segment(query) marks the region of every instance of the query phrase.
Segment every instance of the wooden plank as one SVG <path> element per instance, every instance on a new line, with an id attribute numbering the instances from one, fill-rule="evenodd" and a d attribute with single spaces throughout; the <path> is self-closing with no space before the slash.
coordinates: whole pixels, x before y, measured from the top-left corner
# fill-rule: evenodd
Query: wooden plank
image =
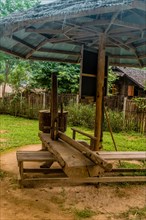
<path id="1" fill-rule="evenodd" d="M 18 151 L 16 152 L 17 160 L 20 161 L 39 161 L 37 162 L 42 161 L 51 161 L 49 160 L 55 161 L 55 158 L 54 157 L 50 152 L 46 151 Z"/>
<path id="2" fill-rule="evenodd" d="M 115 172 L 118 173 L 116 172 L 120 173 L 133 172 L 131 173 L 136 172 L 146 172 L 146 168 L 119 168 L 115 169 L 112 169 L 111 173 L 112 172 L 113 173 Z"/>
<path id="3" fill-rule="evenodd" d="M 78 184 L 85 183 L 109 183 L 126 182 L 145 182 L 146 184 L 146 177 L 142 176 L 133 176 L 135 177 L 129 176 L 119 177 L 115 176 L 117 177 L 97 177 L 81 178 L 67 178 L 69 177 L 61 178 L 57 177 L 49 178 L 40 178 L 26 179 L 24 180 L 35 181 L 33 180 L 42 181 L 47 181 L 51 183 L 59 183 L 59 184 L 63 182 L 74 183 Z"/>
<path id="4" fill-rule="evenodd" d="M 72 130 L 85 136 L 91 138 L 89 139 L 97 140 L 97 138 L 91 135 L 79 130 L 75 128 L 71 128 Z"/>
<path id="5" fill-rule="evenodd" d="M 64 174 L 63 170 L 60 168 L 56 169 L 58 168 L 50 168 L 52 169 L 46 168 L 24 168 L 23 171 L 23 173 L 40 173 L 51 174 L 55 174 L 53 175 L 58 174 L 62 174 L 63 173 Z"/>
<path id="6" fill-rule="evenodd" d="M 108 171 L 112 170 L 112 164 L 109 163 L 103 159 L 97 154 L 89 149 L 83 145 L 74 140 L 67 136 L 63 133 L 59 131 L 58 133 L 59 137 L 60 138 L 64 141 L 67 142 L 67 143 L 75 148 L 83 154 L 88 158 L 94 162 L 94 163 L 98 165 L 104 169 Z"/>
<path id="7" fill-rule="evenodd" d="M 58 141 L 54 141 L 51 139 L 49 134 L 43 133 L 39 133 L 39 136 L 41 140 L 45 145 L 51 153 L 53 153 L 58 162 L 61 166 L 66 174 L 70 177 L 83 177 L 96 176 L 100 174 L 98 173 L 103 173 L 104 171 L 103 169 L 84 156 L 82 153 L 67 143 L 59 139 Z"/>
<path id="8" fill-rule="evenodd" d="M 104 159 L 107 160 L 146 160 L 146 151 L 134 152 L 103 152 L 101 151 L 96 153 L 99 155 Z"/>

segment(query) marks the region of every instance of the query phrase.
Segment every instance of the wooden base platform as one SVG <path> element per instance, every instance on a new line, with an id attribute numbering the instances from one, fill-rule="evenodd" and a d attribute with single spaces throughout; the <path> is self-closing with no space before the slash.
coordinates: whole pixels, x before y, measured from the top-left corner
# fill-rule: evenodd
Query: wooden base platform
<path id="1" fill-rule="evenodd" d="M 45 133 L 40 133 L 39 135 L 42 142 L 49 151 L 17 151 L 17 155 L 16 153 L 19 168 L 20 178 L 20 183 L 23 187 L 24 182 L 30 180 L 44 180 L 50 182 L 59 182 L 63 181 L 71 183 L 83 183 L 122 182 L 146 182 L 146 167 L 139 169 L 111 168 L 113 170 L 106 170 L 98 164 L 94 163 L 93 161 L 88 158 L 85 152 L 81 152 L 75 148 L 71 145 L 62 140 L 53 141 L 50 137 L 50 135 Z M 108 161 L 125 160 L 133 160 L 146 161 L 146 151 L 132 152 L 107 152 L 102 151 L 98 152 L 93 152 L 99 156 L 97 157 L 103 161 L 108 164 Z M 23 164 L 27 162 L 45 162 L 48 166 L 41 168 L 42 167 L 35 168 L 31 167 L 27 168 Z M 50 168 L 55 161 L 60 165 L 60 168 L 54 169 Z M 34 176 L 29 178 L 30 173 Z M 42 175 L 35 175 L 33 174 L 40 173 Z"/>

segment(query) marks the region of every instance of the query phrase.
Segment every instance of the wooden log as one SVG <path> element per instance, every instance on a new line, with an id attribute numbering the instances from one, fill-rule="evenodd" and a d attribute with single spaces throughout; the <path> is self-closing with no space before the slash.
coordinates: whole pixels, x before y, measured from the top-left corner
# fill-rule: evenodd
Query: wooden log
<path id="1" fill-rule="evenodd" d="M 52 80 L 51 96 L 51 137 L 53 140 L 57 140 L 58 136 L 58 102 L 57 89 L 58 87 L 57 76 L 54 72 L 52 75 L 51 81 Z"/>
<path id="2" fill-rule="evenodd" d="M 112 164 L 109 163 L 103 159 L 96 153 L 92 151 L 83 145 L 79 143 L 67 136 L 61 132 L 59 130 L 58 134 L 59 138 L 66 142 L 77 149 L 78 150 L 84 155 L 96 164 L 103 168 L 107 171 L 113 170 L 112 169 Z"/>
<path id="3" fill-rule="evenodd" d="M 54 156 L 58 162 L 61 166 L 66 175 L 70 177 L 75 178 L 94 176 L 99 176 L 99 175 L 104 173 L 104 169 L 90 160 L 79 151 L 69 144 L 60 139 L 56 140 L 58 141 L 53 141 L 50 137 L 50 135 L 45 133 L 39 133 L 39 136 L 42 141 L 51 153 L 53 153 Z"/>
<path id="4" fill-rule="evenodd" d="M 99 45 L 98 58 L 98 72 L 97 76 L 96 97 L 96 108 L 95 125 L 95 131 L 94 136 L 98 139 L 95 141 L 95 145 L 94 150 L 99 151 L 102 147 L 102 131 L 103 113 L 103 96 L 104 86 L 105 68 L 105 41 L 106 39 L 105 34 L 101 34 L 100 39 Z"/>
<path id="5" fill-rule="evenodd" d="M 35 181 L 33 180 L 42 181 L 48 181 L 50 183 L 55 183 L 60 184 L 64 183 L 75 184 L 92 183 L 106 183 L 129 182 L 142 182 L 146 183 L 146 177 L 142 176 L 123 176 L 125 177 L 117 176 L 113 177 L 97 177 L 81 178 L 75 178 L 77 179 L 72 178 L 64 177 L 43 178 L 39 178 L 25 179 L 25 181 Z"/>
<path id="6" fill-rule="evenodd" d="M 117 152 L 112 152 L 114 151 L 110 152 L 101 151 L 96 153 L 101 156 L 101 158 L 105 159 L 106 160 L 146 160 L 146 151 L 136 151 L 130 152 L 126 151 L 128 152 L 121 151 Z"/>

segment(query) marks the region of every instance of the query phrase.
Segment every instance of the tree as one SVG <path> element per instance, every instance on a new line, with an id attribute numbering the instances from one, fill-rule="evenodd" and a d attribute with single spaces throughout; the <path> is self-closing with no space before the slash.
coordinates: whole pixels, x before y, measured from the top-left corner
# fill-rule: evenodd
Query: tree
<path id="1" fill-rule="evenodd" d="M 30 0 L 32 1 L 28 0 L 0 0 L 0 16 L 2 17 L 6 16 L 11 13 L 13 12 L 22 11 L 20 10 L 25 10 L 39 3 L 41 1 L 37 0 Z"/>
<path id="2" fill-rule="evenodd" d="M 108 92 L 110 93 L 115 81 L 118 79 L 118 76 L 113 72 L 112 67 L 109 67 L 108 72 Z"/>
<path id="3" fill-rule="evenodd" d="M 0 17 L 3 17 L 13 12 L 14 12 L 27 9 L 39 3 L 39 0 L 19 0 L 0 0 Z M 13 65 L 19 62 L 18 59 L 16 59 L 1 52 L 0 55 L 0 73 L 4 75 L 2 76 L 1 74 L 1 84 L 3 81 L 3 87 L 2 96 L 4 99 L 5 93 L 6 84 L 7 84 L 9 80 L 9 76 L 12 70 Z"/>
<path id="4" fill-rule="evenodd" d="M 77 93 L 79 89 L 79 76 L 80 70 L 79 65 L 67 64 L 60 63 L 44 62 L 39 63 L 39 68 L 36 68 L 37 62 L 34 63 L 35 68 L 31 71 L 34 71 L 32 77 L 32 81 L 31 85 L 33 85 L 33 87 L 42 88 L 50 90 L 51 86 L 51 74 L 54 72 L 56 72 L 58 76 L 58 92 L 61 93 Z"/>

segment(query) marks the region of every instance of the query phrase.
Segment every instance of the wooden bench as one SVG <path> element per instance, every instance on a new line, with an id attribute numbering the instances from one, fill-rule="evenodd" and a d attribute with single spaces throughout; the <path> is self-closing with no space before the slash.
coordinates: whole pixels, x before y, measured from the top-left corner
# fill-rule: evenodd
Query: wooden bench
<path id="1" fill-rule="evenodd" d="M 24 179 L 24 173 L 34 173 L 39 172 L 37 173 L 42 173 L 46 172 L 49 167 L 53 164 L 54 161 L 56 161 L 52 154 L 50 152 L 46 151 L 17 151 L 16 154 L 18 164 L 19 168 L 20 180 L 20 186 L 23 186 Z M 36 168 L 31 169 L 27 168 L 24 168 L 24 162 L 47 162 L 48 166 L 48 168 Z"/>

